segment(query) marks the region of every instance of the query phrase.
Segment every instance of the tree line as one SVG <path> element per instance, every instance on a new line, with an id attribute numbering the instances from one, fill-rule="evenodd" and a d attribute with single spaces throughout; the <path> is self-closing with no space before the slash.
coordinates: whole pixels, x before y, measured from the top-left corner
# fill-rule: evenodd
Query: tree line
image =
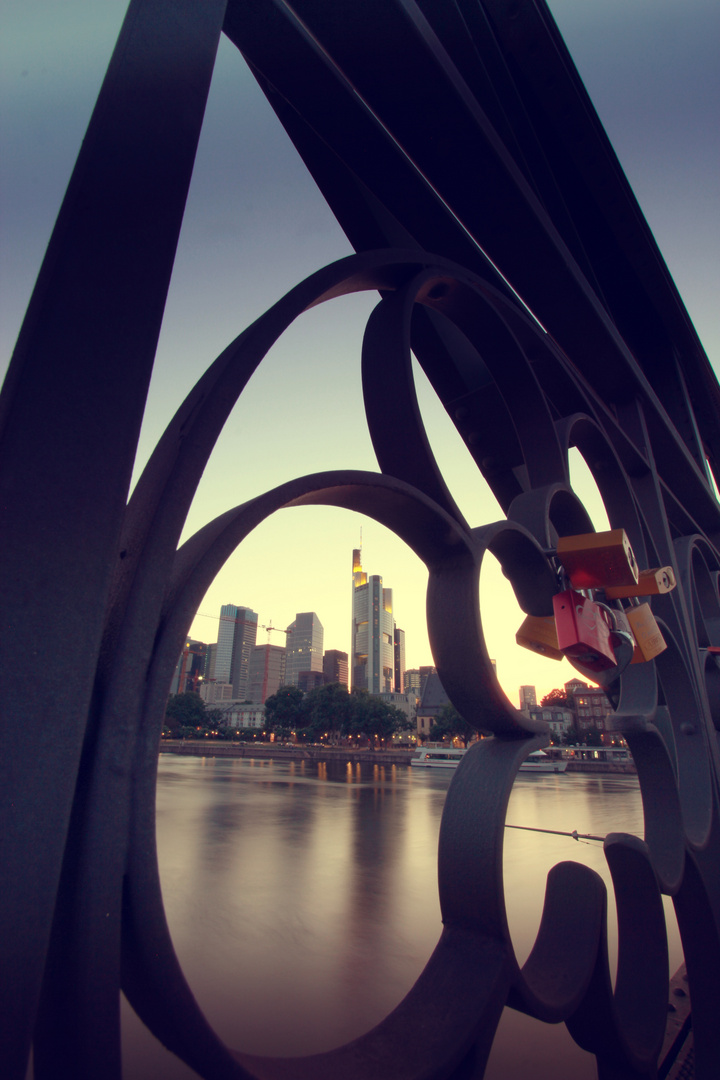
<path id="1" fill-rule="evenodd" d="M 166 708 L 162 731 L 162 736 L 184 739 L 199 737 L 215 733 L 223 737 L 226 733 L 222 713 L 219 709 L 208 708 L 198 694 L 191 692 L 170 695 Z"/>
<path id="2" fill-rule="evenodd" d="M 286 738 L 292 734 L 300 741 L 320 741 L 324 739 L 332 743 L 351 736 L 385 744 L 394 734 L 414 728 L 414 724 L 403 711 L 364 690 L 354 690 L 349 693 L 345 684 L 335 683 L 318 687 L 305 693 L 292 686 L 282 687 L 265 702 L 266 729 Z"/>
<path id="3" fill-rule="evenodd" d="M 282 687 L 265 702 L 265 732 L 283 738 L 293 736 L 299 741 L 315 742 L 323 740 L 333 743 L 350 736 L 364 738 L 384 744 L 396 733 L 413 729 L 415 725 L 404 712 L 363 690 L 348 691 L 345 685 L 336 683 L 319 687 L 306 693 L 293 686 Z M 183 739 L 210 736 L 230 739 L 234 731 L 226 725 L 222 711 L 205 705 L 195 692 L 171 695 L 168 701 L 162 735 Z M 479 733 L 463 718 L 451 704 L 447 704 L 438 714 L 427 737 L 433 741 L 460 739 L 465 746 Z M 600 745 L 602 740 L 596 728 L 589 728 L 580 733 L 575 718 L 572 727 L 558 741 L 565 745 Z M 567 708 L 574 714 L 574 702 L 564 690 L 555 689 L 541 699 L 541 705 Z"/>
<path id="4" fill-rule="evenodd" d="M 414 728 L 414 724 L 403 711 L 362 690 L 353 690 L 351 694 L 343 684 L 336 683 L 319 687 L 305 693 L 293 686 L 282 687 L 265 701 L 265 719 L 264 732 L 283 738 L 293 735 L 299 741 L 327 741 L 331 743 L 350 736 L 362 738 L 384 745 L 394 734 Z M 233 731 L 227 726 L 222 710 L 207 707 L 196 693 L 181 693 L 169 697 L 163 728 L 163 735 L 183 739 L 209 736 L 231 738 Z"/>

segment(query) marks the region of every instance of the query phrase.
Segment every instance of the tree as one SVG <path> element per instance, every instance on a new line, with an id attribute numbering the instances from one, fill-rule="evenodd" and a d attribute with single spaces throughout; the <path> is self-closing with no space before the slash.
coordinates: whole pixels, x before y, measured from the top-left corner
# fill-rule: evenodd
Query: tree
<path id="1" fill-rule="evenodd" d="M 351 725 L 352 702 L 346 686 L 337 682 L 318 687 L 307 693 L 304 700 L 305 717 L 304 722 L 313 733 L 331 733 L 334 742 L 340 734 L 347 734 Z"/>
<path id="2" fill-rule="evenodd" d="M 431 734 L 434 739 L 444 739 L 447 735 L 451 738 L 460 738 L 466 748 L 472 738 L 478 735 L 478 729 L 467 722 L 455 708 L 452 704 L 448 703 L 442 709 L 438 715 L 431 729 Z"/>
<path id="3" fill-rule="evenodd" d="M 370 738 L 377 738 L 383 745 L 394 733 L 412 728 L 413 724 L 402 710 L 386 703 L 380 698 L 362 690 L 352 692 L 351 701 L 350 732 Z"/>
<path id="4" fill-rule="evenodd" d="M 594 726 L 584 730 L 582 737 L 584 744 L 589 747 L 597 747 L 602 746 L 602 736 L 599 730 Z"/>
<path id="5" fill-rule="evenodd" d="M 267 730 L 278 732 L 286 735 L 290 732 L 305 727 L 306 723 L 303 692 L 294 686 L 282 686 L 276 693 L 268 698 L 265 703 L 265 721 Z"/>
<path id="6" fill-rule="evenodd" d="M 179 738 L 193 738 L 210 730 L 216 730 L 222 726 L 222 713 L 217 709 L 209 709 L 196 693 L 188 692 L 171 696 L 168 700 L 163 727 L 163 732 Z"/>
<path id="7" fill-rule="evenodd" d="M 222 711 L 218 709 L 208 709 L 206 705 L 205 710 L 205 723 L 208 728 L 213 730 L 217 730 L 225 736 L 227 735 L 227 729 L 225 720 Z"/>
<path id="8" fill-rule="evenodd" d="M 563 689 L 555 689 L 552 690 L 541 699 L 541 706 L 545 706 L 563 708 L 573 710 L 574 702 L 572 695 L 570 695 Z"/>
<path id="9" fill-rule="evenodd" d="M 166 706 L 164 729 L 181 738 L 191 737 L 197 733 L 197 729 L 205 729 L 207 725 L 207 720 L 204 703 L 197 694 L 189 692 L 174 695 L 170 697 Z"/>

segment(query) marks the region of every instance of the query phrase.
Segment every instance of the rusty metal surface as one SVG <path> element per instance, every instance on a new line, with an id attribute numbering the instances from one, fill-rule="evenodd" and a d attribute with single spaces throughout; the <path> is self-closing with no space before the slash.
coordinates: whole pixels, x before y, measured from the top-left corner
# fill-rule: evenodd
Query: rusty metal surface
<path id="1" fill-rule="evenodd" d="M 703 351 L 544 3 L 373 1 L 360 5 L 275 0 L 133 1 L 37 285 L 0 404 L 4 654 L 17 658 L 2 685 L 4 788 L 2 842 L 3 1061 L 8 1076 L 23 1078 L 31 1040 L 37 1077 L 120 1077 L 119 987 L 156 1037 L 206 1078 L 480 1078 L 505 1002 L 546 1022 L 564 1021 L 579 1044 L 596 1054 L 602 1078 L 653 1077 L 663 1051 L 668 995 L 663 893 L 673 896 L 687 964 L 696 1076 L 710 1080 L 720 1059 L 720 861 L 719 796 L 720 666 L 708 646 L 720 646 L 720 511 L 705 465 L 716 466 L 720 396 Z M 439 882 L 444 926 L 437 946 L 411 993 L 377 1028 L 337 1051 L 302 1059 L 257 1059 L 225 1047 L 202 1015 L 177 962 L 164 916 L 154 842 L 154 799 L 159 731 L 173 668 L 196 607 L 218 570 L 251 529 L 280 508 L 309 504 L 340 505 L 374 517 L 403 539 L 428 566 L 428 630 L 440 678 L 463 716 L 496 736 L 467 753 L 451 784 L 440 833 Z M 645 838 L 616 833 L 605 842 L 619 916 L 619 970 L 614 990 L 608 969 L 605 888 L 598 876 L 571 862 L 550 872 L 539 935 L 524 967 L 516 962 L 504 911 L 502 852 L 505 811 L 515 772 L 548 733 L 509 705 L 492 673 L 477 602 L 480 565 L 488 550 L 499 559 L 524 612 L 549 616 L 558 583 L 549 555 L 557 538 L 593 528 L 569 484 L 568 451 L 577 446 L 598 483 L 612 526 L 626 529 L 641 568 L 672 566 L 679 588 L 651 600 L 668 649 L 650 663 L 629 666 L 608 690 L 616 706 L 612 724 L 630 743 L 643 792 Z M 227 347 L 192 390 L 155 450 L 127 506 L 129 475 L 220 27 L 244 53 L 358 253 L 304 280 Z M 177 548 L 192 496 L 228 414 L 273 342 L 308 307 L 362 289 L 382 296 L 367 326 L 363 362 L 365 409 L 381 472 L 326 472 L 294 480 L 224 514 Z M 454 506 L 424 434 L 412 381 L 411 346 L 507 516 L 474 528 Z M 59 628 L 77 642 L 74 674 L 50 662 Z M 404 407 L 393 412 L 397 437 L 387 440 L 386 399 L 375 391 L 378 370 Z M 495 270 L 488 256 L 510 277 L 546 333 Z M 36 737 L 50 701 L 57 723 Z M 470 147 L 472 168 L 461 168 L 460 147 Z M 556 947 L 572 926 L 573 951 Z M 401 83 L 416 105 L 395 97 Z"/>

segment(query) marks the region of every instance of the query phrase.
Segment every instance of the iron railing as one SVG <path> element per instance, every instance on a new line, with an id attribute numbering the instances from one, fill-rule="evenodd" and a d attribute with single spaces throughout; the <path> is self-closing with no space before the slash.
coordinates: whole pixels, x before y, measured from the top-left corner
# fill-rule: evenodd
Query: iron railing
<path id="1" fill-rule="evenodd" d="M 3 728 L 2 1053 L 8 1076 L 23 1077 L 32 1043 L 36 1077 L 120 1077 L 120 988 L 154 1035 L 204 1077 L 480 1077 L 505 1003 L 548 1022 L 564 1021 L 579 1044 L 596 1054 L 601 1077 L 654 1077 L 665 1034 L 668 982 L 662 894 L 673 896 L 689 978 L 697 1077 L 711 1078 L 720 1057 L 720 850 L 718 785 L 720 512 L 710 474 L 718 475 L 720 396 L 707 359 L 543 0 L 335 0 L 132 0 L 38 280 L 1 399 Z M 303 1059 L 257 1059 L 226 1048 L 198 1009 L 176 959 L 163 912 L 154 843 L 154 799 L 159 731 L 172 672 L 197 604 L 223 562 L 253 527 L 281 507 L 323 503 L 362 511 L 394 530 L 428 565 L 428 629 L 440 679 L 462 715 L 495 734 L 468 753 L 451 784 L 440 830 L 439 883 L 444 924 L 438 945 L 409 995 L 377 1028 L 339 1050 Z M 630 666 L 608 689 L 616 706 L 612 726 L 626 737 L 639 769 L 646 837 L 614 834 L 604 842 L 618 908 L 619 960 L 615 987 L 608 972 L 604 884 L 581 865 L 563 862 L 551 872 L 536 946 L 520 969 L 510 941 L 503 898 L 502 843 L 505 810 L 516 770 L 547 733 L 510 706 L 491 671 L 477 604 L 479 571 L 486 550 L 498 557 L 525 612 L 548 616 L 558 585 L 552 554 L 558 537 L 593 529 L 570 485 L 567 453 L 577 446 L 598 483 L 612 525 L 626 529 L 642 567 L 673 566 L 679 588 L 652 601 L 668 647 L 654 662 Z M 126 506 L 131 468 L 217 44 L 223 30 L 242 52 L 357 252 L 303 281 L 229 345 L 196 385 L 163 436 Z M 381 472 L 328 472 L 296 479 L 224 514 L 177 549 L 189 505 L 224 421 L 271 344 L 305 308 L 360 289 L 381 293 L 366 330 L 362 367 L 366 413 Z M 472 528 L 454 504 L 429 449 L 414 395 L 409 350 L 415 353 L 507 516 L 495 524 Z M 72 642 L 73 665 L 59 661 L 57 641 Z M 385 423 L 389 399 L 406 403 Z"/>

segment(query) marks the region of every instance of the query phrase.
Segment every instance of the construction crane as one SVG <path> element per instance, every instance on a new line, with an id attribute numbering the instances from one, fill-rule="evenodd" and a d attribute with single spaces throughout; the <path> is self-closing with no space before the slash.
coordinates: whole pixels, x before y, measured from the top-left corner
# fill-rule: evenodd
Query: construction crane
<path id="1" fill-rule="evenodd" d="M 272 626 L 272 619 L 269 625 L 261 624 L 261 628 L 266 630 L 268 635 L 267 639 L 269 644 L 271 640 L 270 636 L 272 632 L 279 632 L 283 633 L 287 635 L 293 632 L 289 628 L 285 630 L 280 628 Z"/>

